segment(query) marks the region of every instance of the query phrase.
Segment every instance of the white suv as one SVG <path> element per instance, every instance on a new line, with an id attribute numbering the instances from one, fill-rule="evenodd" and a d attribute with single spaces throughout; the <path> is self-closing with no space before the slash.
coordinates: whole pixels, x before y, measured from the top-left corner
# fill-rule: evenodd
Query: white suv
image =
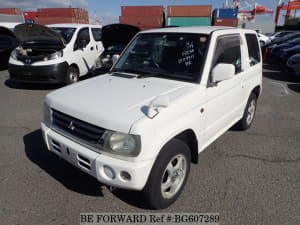
<path id="1" fill-rule="evenodd" d="M 106 185 L 127 189 L 140 190 L 151 207 L 157 209 L 167 207 L 175 201 L 181 192 L 188 177 L 191 162 L 197 163 L 199 153 L 226 131 L 234 125 L 244 130 L 250 127 L 254 118 L 257 100 L 261 92 L 262 84 L 262 69 L 261 54 L 256 31 L 222 27 L 181 27 L 159 29 L 141 32 L 132 40 L 108 74 L 90 79 L 53 92 L 47 95 L 45 103 L 45 118 L 41 125 L 45 141 L 48 149 L 97 179 Z"/>

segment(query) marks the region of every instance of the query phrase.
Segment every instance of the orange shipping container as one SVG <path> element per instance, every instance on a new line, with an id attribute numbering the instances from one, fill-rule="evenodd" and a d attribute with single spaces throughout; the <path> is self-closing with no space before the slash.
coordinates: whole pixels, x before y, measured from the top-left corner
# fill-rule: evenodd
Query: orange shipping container
<path id="1" fill-rule="evenodd" d="M 164 10 L 163 6 L 122 6 L 121 8 L 121 12 L 122 16 L 127 16 L 131 17 L 136 16 L 163 16 L 164 14 Z"/>
<path id="2" fill-rule="evenodd" d="M 73 17 L 68 18 L 64 17 L 60 18 L 58 17 L 54 17 L 52 18 L 50 17 L 46 18 L 42 18 L 38 17 L 35 19 L 35 23 L 43 25 L 53 24 L 68 23 L 77 23 L 76 19 Z"/>
<path id="3" fill-rule="evenodd" d="M 163 25 L 163 17 L 151 17 L 147 16 L 143 17 L 130 17 L 120 16 L 119 20 L 120 22 L 120 23 L 133 25 L 134 26 L 141 26 L 148 27 L 146 26 L 153 27 L 162 27 Z"/>
<path id="4" fill-rule="evenodd" d="M 4 14 L 15 15 L 21 15 L 21 10 L 18 8 L 0 8 L 0 14 Z"/>
<path id="5" fill-rule="evenodd" d="M 211 5 L 190 5 L 186 6 L 168 6 L 168 17 L 211 17 L 212 7 Z"/>

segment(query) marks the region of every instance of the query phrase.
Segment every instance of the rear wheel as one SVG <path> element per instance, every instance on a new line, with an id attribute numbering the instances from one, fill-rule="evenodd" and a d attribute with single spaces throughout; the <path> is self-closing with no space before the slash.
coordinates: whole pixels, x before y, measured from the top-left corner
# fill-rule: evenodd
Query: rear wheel
<path id="1" fill-rule="evenodd" d="M 151 208 L 158 209 L 166 208 L 176 201 L 176 200 L 182 191 L 187 179 L 190 170 L 190 166 L 191 156 L 189 147 L 182 141 L 177 139 L 173 139 L 168 143 L 164 146 L 157 158 L 150 175 L 146 185 L 142 192 L 148 203 Z"/>
<path id="2" fill-rule="evenodd" d="M 252 92 L 248 100 L 246 107 L 244 111 L 243 117 L 236 125 L 236 127 L 240 130 L 245 130 L 249 129 L 254 119 L 256 110 L 257 100 L 257 96 L 253 93 Z"/>
<path id="3" fill-rule="evenodd" d="M 68 84 L 76 83 L 79 79 L 79 73 L 78 69 L 72 66 L 70 67 L 69 68 L 66 75 L 65 84 L 69 85 Z"/>

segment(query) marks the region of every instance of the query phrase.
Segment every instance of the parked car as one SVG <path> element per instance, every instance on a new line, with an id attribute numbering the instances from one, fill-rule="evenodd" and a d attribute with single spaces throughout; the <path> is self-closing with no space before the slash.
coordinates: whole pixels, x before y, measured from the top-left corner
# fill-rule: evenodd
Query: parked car
<path id="1" fill-rule="evenodd" d="M 286 65 L 288 69 L 293 71 L 296 76 L 300 77 L 300 53 L 296 54 L 290 57 L 287 62 Z"/>
<path id="2" fill-rule="evenodd" d="M 138 27 L 130 25 L 124 24 L 109 24 L 111 25 L 107 25 L 102 28 L 102 41 L 104 48 L 104 50 L 100 57 L 101 66 L 107 70 L 111 69 L 112 64 L 112 59 L 113 55 L 120 55 L 126 46 L 130 41 L 140 30 Z"/>
<path id="3" fill-rule="evenodd" d="M 299 46 L 300 44 L 300 39 L 298 36 L 298 38 L 290 40 L 282 44 L 277 45 L 270 50 L 269 55 L 269 59 L 270 57 L 273 61 L 277 61 L 280 60 L 282 52 L 286 49 L 293 48 L 291 47 Z"/>
<path id="4" fill-rule="evenodd" d="M 12 52 L 9 62 L 9 73 L 12 80 L 23 82 L 34 82 L 61 83 L 70 84 L 78 81 L 79 77 L 92 72 L 98 66 L 100 66 L 99 57 L 103 51 L 103 47 L 101 41 L 101 27 L 99 26 L 84 24 L 57 24 L 45 26 L 36 24 L 20 24 L 15 27 L 15 33 L 21 45 Z"/>
<path id="5" fill-rule="evenodd" d="M 9 29 L 5 27 L 0 27 L 0 59 L 1 57 L 0 64 L 0 70 L 2 70 L 7 69 L 8 65 L 8 61 L 11 53 L 18 45 L 18 42 L 13 32 Z"/>
<path id="6" fill-rule="evenodd" d="M 263 34 L 259 33 L 257 33 L 259 40 L 261 46 L 263 46 L 271 42 L 271 39 L 267 36 Z"/>
<path id="7" fill-rule="evenodd" d="M 49 150 L 97 179 L 101 182 L 110 186 L 141 191 L 147 203 L 154 209 L 166 208 L 178 198 L 187 180 L 191 163 L 198 163 L 198 154 L 202 151 L 227 130 L 234 125 L 242 130 L 248 129 L 254 120 L 257 100 L 260 95 L 262 86 L 262 63 L 259 42 L 255 31 L 245 29 L 218 27 L 180 27 L 157 29 L 140 32 L 129 44 L 111 69 L 109 73 L 54 91 L 46 96 L 44 112 L 45 117 L 41 125 L 44 139 Z"/>
<path id="8" fill-rule="evenodd" d="M 293 47 L 281 50 L 281 54 L 279 55 L 281 66 L 282 64 L 282 69 L 285 69 L 286 68 L 286 64 L 289 58 L 296 54 L 300 53 L 300 45 L 295 45 L 297 46 L 293 46 Z"/>
<path id="9" fill-rule="evenodd" d="M 288 34 L 290 34 L 296 31 L 278 31 L 276 32 L 271 33 L 269 34 L 265 34 L 271 38 L 271 40 L 275 40 L 274 39 L 283 37 Z"/>
<path id="10" fill-rule="evenodd" d="M 264 55 L 264 60 L 268 60 L 268 57 L 271 50 L 278 45 L 286 43 L 287 41 L 291 41 L 295 39 L 300 38 L 300 32 L 293 32 L 293 33 L 285 35 L 285 36 L 274 40 L 262 47 L 262 51 Z"/>

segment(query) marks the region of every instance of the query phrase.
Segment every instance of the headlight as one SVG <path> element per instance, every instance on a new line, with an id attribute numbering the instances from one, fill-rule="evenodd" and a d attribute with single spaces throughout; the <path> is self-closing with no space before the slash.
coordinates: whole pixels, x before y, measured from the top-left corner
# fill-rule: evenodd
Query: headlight
<path id="1" fill-rule="evenodd" d="M 44 123 L 49 126 L 51 122 L 51 111 L 49 106 L 45 103 L 44 104 L 43 112 L 44 116 Z"/>
<path id="2" fill-rule="evenodd" d="M 140 136 L 136 135 L 127 134 L 119 132 L 107 131 L 106 131 L 102 137 L 101 137 L 103 145 L 103 149 L 107 151 L 127 156 L 136 156 L 139 154 L 141 146 Z"/>
<path id="3" fill-rule="evenodd" d="M 56 59 L 63 56 L 63 51 L 58 51 L 56 52 L 45 57 L 44 56 L 44 61 Z"/>
<path id="4" fill-rule="evenodd" d="M 14 49 L 11 53 L 10 57 L 16 60 L 17 60 L 17 54 L 18 54 L 16 49 Z"/>

